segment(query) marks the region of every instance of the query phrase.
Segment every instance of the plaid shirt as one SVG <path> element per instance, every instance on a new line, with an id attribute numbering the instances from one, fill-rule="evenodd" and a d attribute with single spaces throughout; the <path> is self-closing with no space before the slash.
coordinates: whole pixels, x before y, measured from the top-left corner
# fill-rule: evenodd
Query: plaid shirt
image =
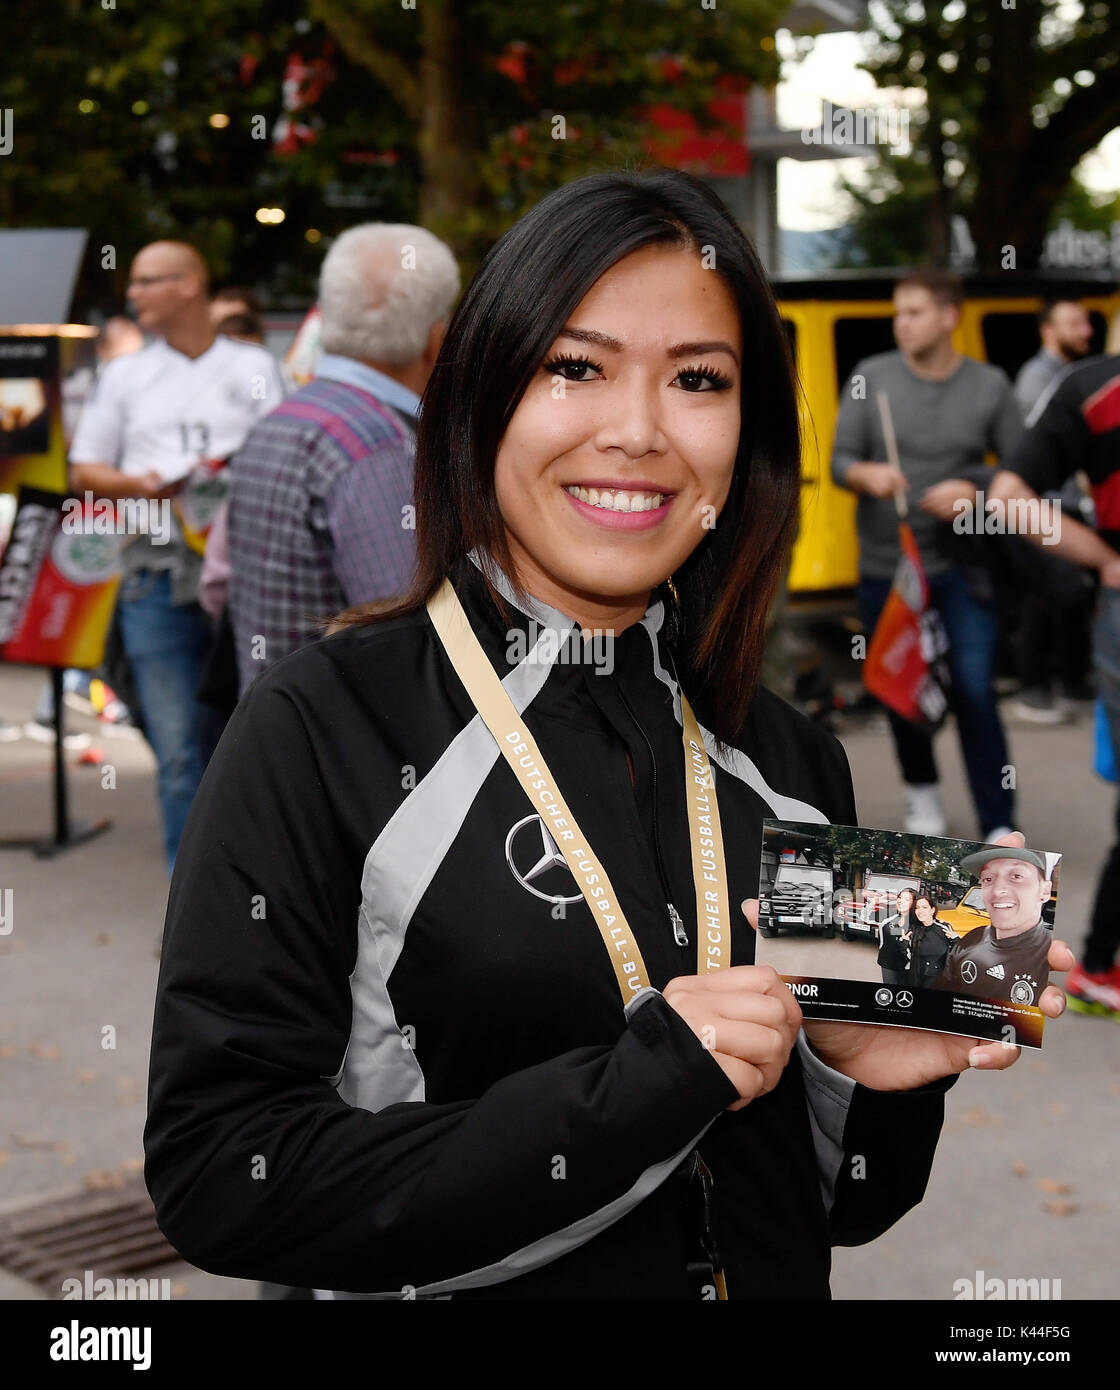
<path id="1" fill-rule="evenodd" d="M 345 606 L 397 595 L 409 587 L 415 564 L 413 517 L 414 420 L 420 400 L 412 391 L 362 363 L 330 354 L 320 359 L 315 378 L 254 427 L 232 462 L 228 523 L 230 568 L 229 606 L 242 692 L 258 674 L 291 652 L 320 636 L 326 623 Z"/>

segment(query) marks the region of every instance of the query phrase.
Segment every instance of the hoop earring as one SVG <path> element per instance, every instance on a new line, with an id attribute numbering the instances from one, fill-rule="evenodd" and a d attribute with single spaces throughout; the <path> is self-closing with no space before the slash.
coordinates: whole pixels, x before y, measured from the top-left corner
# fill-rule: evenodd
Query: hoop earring
<path id="1" fill-rule="evenodd" d="M 674 601 L 679 604 L 679 595 L 672 576 L 670 576 L 666 582 Z"/>

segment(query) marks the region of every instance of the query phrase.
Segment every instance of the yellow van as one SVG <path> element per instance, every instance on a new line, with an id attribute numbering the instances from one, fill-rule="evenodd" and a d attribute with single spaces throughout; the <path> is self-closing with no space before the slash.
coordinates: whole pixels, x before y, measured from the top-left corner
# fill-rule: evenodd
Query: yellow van
<path id="1" fill-rule="evenodd" d="M 804 393 L 804 437 L 801 526 L 789 578 L 790 594 L 808 596 L 852 589 L 857 581 L 858 555 L 855 527 L 855 496 L 832 483 L 829 466 L 839 393 L 858 360 L 893 348 L 892 295 L 894 281 L 905 272 L 891 274 L 833 271 L 814 276 L 772 279 L 774 291 L 791 340 Z M 1120 306 L 1120 295 L 1114 282 L 1069 278 L 965 276 L 965 303 L 954 343 L 961 353 L 1000 366 L 1013 380 L 1021 365 L 1039 349 L 1036 315 L 1045 297 L 1059 291 L 1083 302 L 1094 323 L 1093 352 L 1102 352 L 1108 323 Z"/>

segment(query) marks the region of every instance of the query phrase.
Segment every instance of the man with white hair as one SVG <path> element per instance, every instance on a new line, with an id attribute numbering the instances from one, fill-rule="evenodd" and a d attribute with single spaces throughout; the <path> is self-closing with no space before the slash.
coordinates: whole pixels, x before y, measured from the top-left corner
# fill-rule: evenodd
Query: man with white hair
<path id="1" fill-rule="evenodd" d="M 452 251 L 422 227 L 398 224 L 363 224 L 340 234 L 325 257 L 320 282 L 323 351 L 313 379 L 252 430 L 233 464 L 227 525 L 230 569 L 229 600 L 241 691 L 274 662 L 319 636 L 333 615 L 348 606 L 394 596 L 408 589 L 415 567 L 413 472 L 416 415 L 461 283 Z"/>

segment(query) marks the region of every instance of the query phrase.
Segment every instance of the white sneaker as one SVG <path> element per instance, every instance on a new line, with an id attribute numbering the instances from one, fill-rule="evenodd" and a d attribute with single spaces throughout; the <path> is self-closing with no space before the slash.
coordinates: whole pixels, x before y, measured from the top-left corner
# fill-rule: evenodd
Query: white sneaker
<path id="1" fill-rule="evenodd" d="M 36 742 L 54 744 L 57 738 L 53 726 L 32 719 L 23 725 L 23 736 Z M 70 751 L 78 751 L 88 748 L 92 741 L 89 734 L 82 732 L 63 735 L 63 747 Z"/>
<path id="2" fill-rule="evenodd" d="M 945 835 L 947 823 L 941 803 L 938 783 L 925 784 L 905 784 L 906 807 L 905 832 L 926 835 Z"/>
<path id="3" fill-rule="evenodd" d="M 985 843 L 994 843 L 1004 838 L 1016 833 L 1013 827 L 1005 825 L 997 827 L 990 831 L 986 838 Z"/>

